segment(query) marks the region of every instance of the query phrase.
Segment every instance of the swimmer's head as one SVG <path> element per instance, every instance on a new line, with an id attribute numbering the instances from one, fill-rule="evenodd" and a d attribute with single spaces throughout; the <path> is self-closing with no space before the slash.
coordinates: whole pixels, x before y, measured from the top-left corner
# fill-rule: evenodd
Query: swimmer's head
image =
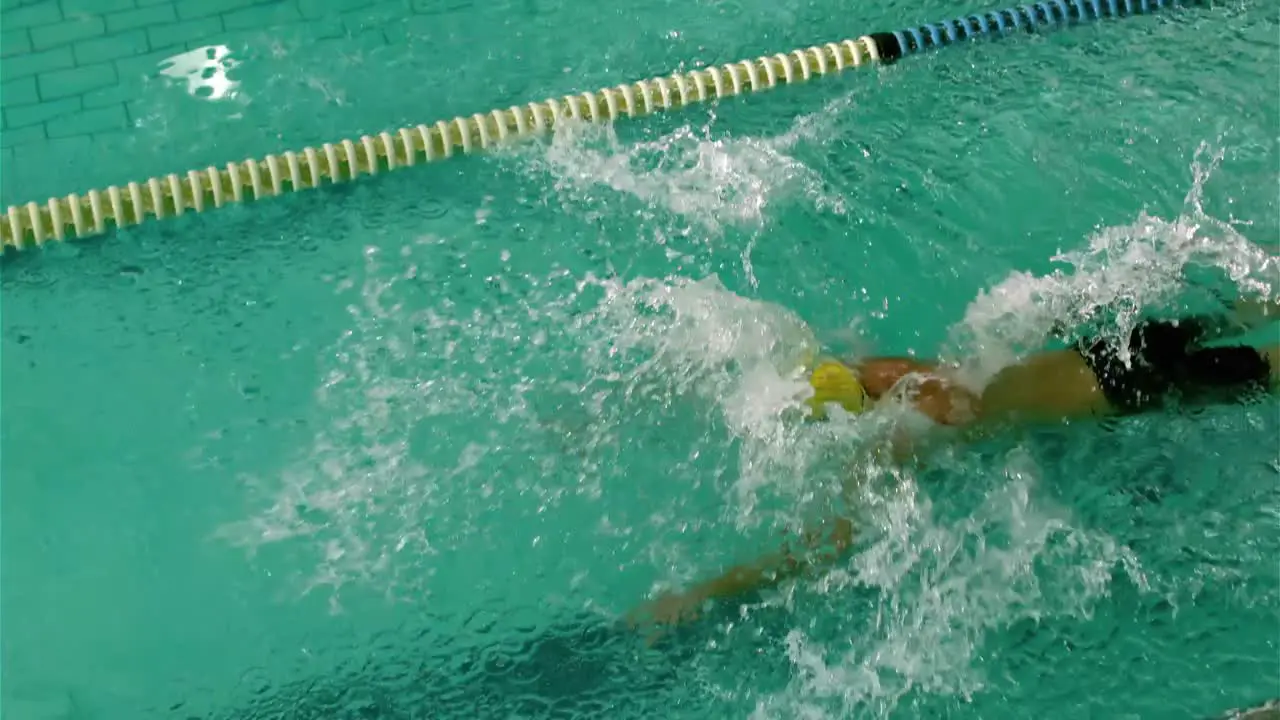
<path id="1" fill-rule="evenodd" d="M 851 368 L 838 361 L 828 360 L 819 363 L 810 375 L 809 381 L 815 393 L 805 403 L 810 407 L 812 418 L 825 420 L 827 404 L 837 404 L 850 413 L 857 414 L 865 411 L 869 405 L 867 393 Z"/>

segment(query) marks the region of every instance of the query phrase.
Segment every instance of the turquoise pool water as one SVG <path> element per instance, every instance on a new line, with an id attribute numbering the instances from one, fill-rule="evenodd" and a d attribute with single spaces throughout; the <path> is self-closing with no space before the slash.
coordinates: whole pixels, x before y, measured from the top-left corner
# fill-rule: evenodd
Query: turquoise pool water
<path id="1" fill-rule="evenodd" d="M 1273 397 L 1248 405 L 1030 432 L 942 453 L 920 472 L 873 466 L 859 456 L 880 419 L 805 429 L 779 420 L 791 387 L 768 368 L 803 322 L 841 351 L 963 356 L 976 374 L 1037 343 L 1051 322 L 1077 323 L 1091 310 L 1205 308 L 1213 290 L 1268 295 L 1277 283 L 1280 14 L 1267 2 L 1237 3 L 956 49 L 825 82 L 605 129 L 576 129 L 545 143 L 5 258 L 3 268 L 3 568 L 5 717 L 146 718 L 622 718 L 1205 717 L 1280 695 L 1279 407 Z M 317 43 L 302 30 L 237 37 L 234 98 L 199 102 L 157 80 L 138 86 L 141 125 L 117 145 L 41 167 L 6 168 L 6 190 L 53 194 L 647 77 L 687 63 L 727 61 L 984 9 L 952 3 L 848 5 L 648 2 L 623 8 L 534 1 L 457 6 L 426 21 L 373 5 L 360 31 Z M 652 649 L 610 623 L 655 589 L 691 581 L 775 547 L 779 531 L 813 515 L 846 477 L 859 481 L 860 542 L 853 559 L 830 575 L 711 617 Z"/>

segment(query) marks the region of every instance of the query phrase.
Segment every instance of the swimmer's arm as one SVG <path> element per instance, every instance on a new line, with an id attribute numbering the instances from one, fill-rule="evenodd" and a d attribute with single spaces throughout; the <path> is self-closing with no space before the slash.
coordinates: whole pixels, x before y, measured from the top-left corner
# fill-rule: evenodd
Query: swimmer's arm
<path id="1" fill-rule="evenodd" d="M 886 437 L 876 445 L 872 452 L 877 459 L 898 466 L 914 465 L 920 467 L 927 457 L 943 446 L 968 443 L 983 438 L 990 430 L 982 421 L 982 405 L 980 397 L 956 383 L 937 377 L 923 379 L 913 390 L 913 397 L 908 401 L 913 410 L 933 425 L 925 427 L 906 421 L 899 422 Z"/>
<path id="2" fill-rule="evenodd" d="M 837 562 L 852 544 L 852 522 L 845 518 L 835 518 L 818 529 L 803 533 L 801 547 L 793 548 L 789 543 L 778 552 L 767 555 L 754 562 L 732 567 L 719 576 L 699 584 L 681 593 L 663 596 L 632 613 L 632 621 L 649 621 L 665 624 L 696 618 L 707 603 L 739 597 L 774 587 L 789 580 L 813 575 Z"/>
<path id="3" fill-rule="evenodd" d="M 819 529 L 809 530 L 802 535 L 800 547 L 795 548 L 789 542 L 778 552 L 767 555 L 752 563 L 734 567 L 720 576 L 695 587 L 692 594 L 705 600 L 725 599 L 770 588 L 790 580 L 811 575 L 837 561 L 852 544 L 852 522 L 845 518 L 834 518 Z"/>

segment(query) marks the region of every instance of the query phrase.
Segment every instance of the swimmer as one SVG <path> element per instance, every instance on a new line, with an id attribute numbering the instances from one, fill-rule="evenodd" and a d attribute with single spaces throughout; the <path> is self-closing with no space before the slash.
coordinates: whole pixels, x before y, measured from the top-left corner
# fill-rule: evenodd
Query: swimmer
<path id="1" fill-rule="evenodd" d="M 1127 343 L 1128 359 L 1103 339 L 1087 339 L 1068 349 L 1043 351 L 998 372 L 979 392 L 968 390 L 950 377 L 956 368 L 907 358 L 871 358 L 849 366 L 873 402 L 884 397 L 913 377 L 905 397 L 916 410 L 939 425 L 986 429 L 1017 424 L 1032 424 L 1129 415 L 1156 410 L 1174 401 L 1195 405 L 1229 402 L 1280 386 L 1280 342 L 1259 348 L 1241 344 L 1215 345 L 1210 344 L 1247 332 L 1280 318 L 1280 302 L 1241 301 L 1228 317 L 1196 316 L 1171 321 L 1155 320 L 1142 322 L 1131 332 Z"/>
<path id="2" fill-rule="evenodd" d="M 1139 324 L 1128 338 L 1129 363 L 1103 340 L 1086 340 L 1069 349 L 1041 352 L 1001 371 L 980 392 L 967 389 L 951 378 L 955 367 L 911 358 L 876 357 L 850 363 L 825 362 L 813 372 L 815 399 L 809 402 L 818 417 L 829 404 L 841 405 L 851 413 L 862 412 L 871 404 L 898 396 L 938 425 L 963 428 L 971 436 L 1008 426 L 1121 416 L 1155 410 L 1175 400 L 1189 405 L 1229 402 L 1280 387 L 1280 338 L 1271 337 L 1272 343 L 1259 349 L 1245 344 L 1210 344 L 1259 328 L 1280 317 L 1280 301 L 1239 301 L 1228 317 L 1192 317 L 1174 321 L 1150 321 Z M 752 563 L 735 567 L 720 576 L 680 593 L 663 596 L 630 614 L 633 624 L 669 624 L 696 617 L 707 603 L 739 596 L 819 571 L 837 561 L 853 543 L 853 525 L 847 518 L 836 518 L 804 534 L 799 543 Z M 901 445 L 894 454 L 903 457 Z"/>

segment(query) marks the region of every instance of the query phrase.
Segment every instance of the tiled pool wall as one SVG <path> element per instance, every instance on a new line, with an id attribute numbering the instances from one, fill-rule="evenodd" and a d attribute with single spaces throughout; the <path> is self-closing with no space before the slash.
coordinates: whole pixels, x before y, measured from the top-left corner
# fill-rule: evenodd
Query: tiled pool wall
<path id="1" fill-rule="evenodd" d="M 130 156 L 130 150 L 145 150 L 137 139 L 154 130 L 145 120 L 166 102 L 179 115 L 184 97 L 180 88 L 160 99 L 154 90 L 144 98 L 144 88 L 160 78 L 161 64 L 177 55 L 216 45 L 235 46 L 249 38 L 292 37 L 309 44 L 325 40 L 369 49 L 394 43 L 398 38 L 381 23 L 422 14 L 435 15 L 465 7 L 469 0 L 0 0 L 0 206 L 44 200 L 51 195 L 85 191 L 100 184 L 146 179 L 148 173 L 183 171 L 185 158 L 168 157 L 169 165 Z"/>
<path id="2" fill-rule="evenodd" d="M 744 19 L 738 5 L 667 0 L 633 0 L 625 5 L 553 0 L 0 0 L 0 208 L 249 158 L 596 88 L 716 61 L 727 61 L 812 41 L 812 32 L 774 12 L 751 13 Z M 226 80 L 236 84 L 234 96 L 218 99 L 198 95 L 199 56 L 207 51 L 225 57 Z M 194 74 L 174 77 L 173 58 L 193 60 Z M 717 17 L 734 23 L 739 32 L 725 32 Z"/>

